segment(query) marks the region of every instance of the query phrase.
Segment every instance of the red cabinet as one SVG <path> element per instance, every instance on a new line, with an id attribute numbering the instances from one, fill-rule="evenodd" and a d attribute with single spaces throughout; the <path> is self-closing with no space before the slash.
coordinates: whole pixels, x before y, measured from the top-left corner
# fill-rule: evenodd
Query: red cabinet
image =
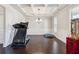
<path id="1" fill-rule="evenodd" d="M 79 54 L 79 40 L 76 40 L 69 37 L 65 38 L 67 39 L 66 42 L 67 40 L 66 47 L 66 53 L 69 54 Z"/>

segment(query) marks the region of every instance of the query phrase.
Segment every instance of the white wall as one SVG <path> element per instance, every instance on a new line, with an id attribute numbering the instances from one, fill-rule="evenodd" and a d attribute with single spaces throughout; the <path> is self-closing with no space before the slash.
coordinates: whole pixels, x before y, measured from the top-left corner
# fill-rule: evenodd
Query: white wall
<path id="1" fill-rule="evenodd" d="M 5 36 L 4 47 L 5 47 L 12 43 L 13 36 L 14 32 L 14 30 L 12 26 L 13 24 L 18 23 L 24 21 L 25 21 L 25 19 L 23 15 L 19 12 L 13 8 L 9 5 L 3 5 L 5 8 L 5 17 L 6 15 L 5 20 Z"/>
<path id="2" fill-rule="evenodd" d="M 26 18 L 26 23 L 28 20 L 29 24 L 27 34 L 30 35 L 42 35 L 46 33 L 51 32 L 51 18 L 47 17 L 41 17 L 42 21 L 42 22 L 38 24 L 37 22 L 36 24 L 36 18 L 34 17 L 30 17 Z"/>
<path id="3" fill-rule="evenodd" d="M 3 44 L 4 40 L 4 9 L 1 5 L 0 7 L 0 44 Z"/>
<path id="4" fill-rule="evenodd" d="M 71 22 L 70 24 L 71 19 L 69 18 L 70 16 L 70 9 L 66 7 L 66 8 L 63 9 L 57 12 L 52 19 L 53 21 L 54 17 L 57 17 L 57 33 L 54 33 L 54 31 L 52 31 L 54 34 L 54 36 L 55 34 L 57 38 L 66 43 L 66 37 L 71 34 Z M 54 29 L 54 26 L 51 28 Z M 54 24 L 54 23 L 53 22 L 53 24 Z"/>

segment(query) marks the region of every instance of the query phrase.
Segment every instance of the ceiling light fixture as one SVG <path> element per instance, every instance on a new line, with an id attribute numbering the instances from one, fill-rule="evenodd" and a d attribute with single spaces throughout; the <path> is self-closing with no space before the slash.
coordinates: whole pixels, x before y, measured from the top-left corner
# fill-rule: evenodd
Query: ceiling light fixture
<path id="1" fill-rule="evenodd" d="M 43 20 L 39 17 L 38 17 L 40 14 L 39 10 L 40 11 L 39 7 L 38 9 L 38 15 L 36 21 L 37 23 L 41 23 L 42 21 Z"/>

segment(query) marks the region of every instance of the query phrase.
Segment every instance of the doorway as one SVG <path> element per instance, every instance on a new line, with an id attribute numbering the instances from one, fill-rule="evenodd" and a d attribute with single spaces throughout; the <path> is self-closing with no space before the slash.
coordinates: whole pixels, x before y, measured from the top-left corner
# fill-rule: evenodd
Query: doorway
<path id="1" fill-rule="evenodd" d="M 3 47 L 3 45 L 5 38 L 5 19 L 4 21 L 5 17 L 5 8 L 4 7 L 0 5 L 0 47 Z"/>
<path id="2" fill-rule="evenodd" d="M 73 19 L 71 22 L 71 33 L 77 35 L 79 34 L 79 19 Z"/>

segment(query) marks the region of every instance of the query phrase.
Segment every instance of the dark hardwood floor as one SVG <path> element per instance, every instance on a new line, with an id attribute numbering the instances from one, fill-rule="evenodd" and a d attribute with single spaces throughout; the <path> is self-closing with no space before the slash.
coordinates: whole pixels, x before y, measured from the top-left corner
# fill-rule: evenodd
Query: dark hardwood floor
<path id="1" fill-rule="evenodd" d="M 0 53 L 5 54 L 65 54 L 66 48 L 64 43 L 56 38 L 49 39 L 45 38 L 41 35 L 32 35 L 31 34 L 30 39 L 28 43 L 25 48 L 14 48 L 8 47 L 4 48 L 0 48 Z"/>
<path id="2" fill-rule="evenodd" d="M 0 44 L 0 54 L 4 53 L 4 51 L 3 44 Z"/>

